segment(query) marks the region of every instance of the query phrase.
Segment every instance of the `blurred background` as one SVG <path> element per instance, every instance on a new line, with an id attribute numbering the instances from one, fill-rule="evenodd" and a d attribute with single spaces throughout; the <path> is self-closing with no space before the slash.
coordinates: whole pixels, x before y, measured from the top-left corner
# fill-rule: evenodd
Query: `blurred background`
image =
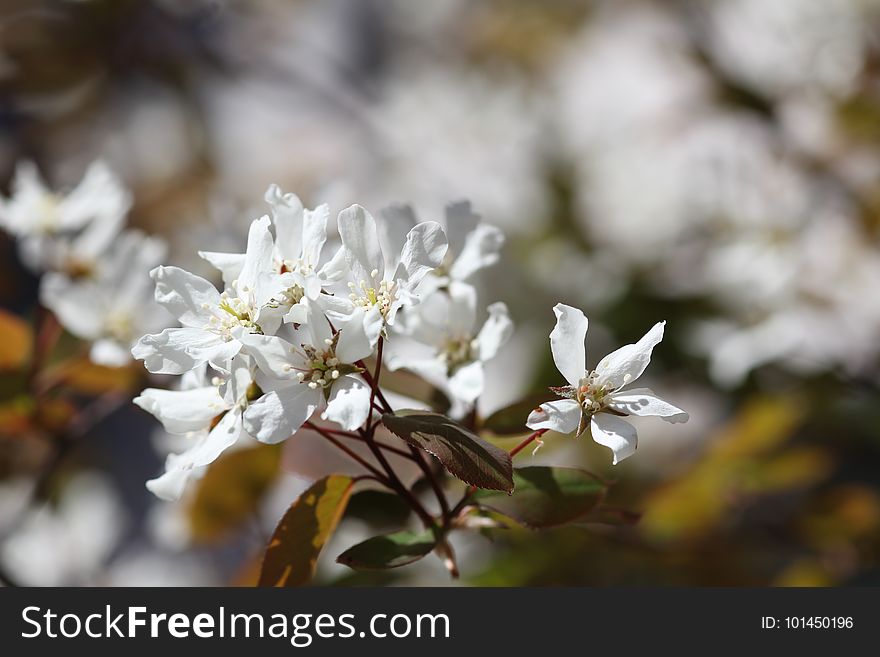
<path id="1" fill-rule="evenodd" d="M 616 481 L 609 503 L 642 516 L 637 524 L 596 524 L 537 533 L 517 529 L 456 537 L 463 585 L 879 585 L 880 571 L 880 3 L 872 0 L 485 1 L 325 0 L 320 1 L 0 0 L 0 187 L 6 195 L 16 162 L 32 159 L 53 188 L 71 187 L 96 157 L 108 161 L 134 195 L 128 223 L 170 241 L 170 262 L 210 276 L 196 250 L 241 251 L 249 222 L 266 211 L 261 196 L 271 182 L 298 194 L 309 207 L 327 201 L 333 215 L 354 201 L 376 211 L 389 202 L 410 201 L 424 220 L 439 218 L 447 201 L 464 198 L 508 236 L 501 262 L 481 278 L 482 307 L 498 299 L 509 304 L 518 331 L 489 371 L 483 415 L 559 380 L 547 349 L 555 302 L 582 307 L 590 319 L 588 363 L 640 336 L 658 320 L 669 321 L 646 382 L 692 415 L 688 425 L 642 422 L 639 453 L 612 469 L 608 452 L 590 441 L 550 435 L 532 462 L 579 465 Z M 303 487 L 303 451 L 243 450 L 217 462 L 181 503 L 154 500 L 142 484 L 160 471 L 169 443 L 157 422 L 128 402 L 149 381 L 140 364 L 116 370 L 89 365 L 66 375 L 67 393 L 50 398 L 35 421 L 26 387 L 29 338 L 19 329 L 37 321 L 37 280 L 20 264 L 13 240 L 0 232 L 0 300 L 4 329 L 0 357 L 0 581 L 28 585 L 186 585 L 252 582 L 262 548 L 282 512 Z M 318 584 L 449 584 L 439 559 L 367 577 L 333 563 L 341 549 L 399 521 L 399 511 L 379 493 L 358 494 L 319 567 Z"/>

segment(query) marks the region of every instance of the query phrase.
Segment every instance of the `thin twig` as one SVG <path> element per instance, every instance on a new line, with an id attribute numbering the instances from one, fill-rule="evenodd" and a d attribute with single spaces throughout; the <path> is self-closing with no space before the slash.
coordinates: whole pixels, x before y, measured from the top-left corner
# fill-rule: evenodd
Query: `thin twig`
<path id="1" fill-rule="evenodd" d="M 430 467 L 418 449 L 411 445 L 409 447 L 412 458 L 423 472 L 431 487 L 440 505 L 442 513 L 444 527 L 451 521 L 449 504 L 441 487 Z M 380 384 L 383 357 L 384 339 L 380 336 L 377 348 L 377 360 L 373 375 L 366 380 L 371 386 L 371 408 L 374 404 L 377 396 L 381 405 L 381 410 L 387 413 L 393 413 L 393 409 L 381 391 Z M 369 421 L 366 433 L 370 440 L 375 441 L 375 426 Z"/>
<path id="2" fill-rule="evenodd" d="M 386 444 L 375 439 L 374 436 L 374 441 L 379 448 L 395 454 L 409 460 L 415 460 L 413 456 L 408 452 L 402 449 Z M 345 431 L 326 428 L 324 429 L 335 436 L 356 440 L 365 443 L 366 441 L 362 436 Z"/>
<path id="3" fill-rule="evenodd" d="M 306 422 L 303 426 L 318 433 L 366 469 L 374 476 L 378 478 L 387 486 L 392 489 L 391 483 L 381 472 L 362 457 L 335 438 L 332 434 L 321 427 L 310 422 Z"/>
<path id="4" fill-rule="evenodd" d="M 412 456 L 423 472 L 439 502 L 443 516 L 444 524 L 448 524 L 451 519 L 449 504 L 445 495 L 429 465 L 425 460 L 421 452 L 415 446 L 409 445 Z"/>
<path id="5" fill-rule="evenodd" d="M 436 525 L 433 517 L 429 514 L 418 500 L 406 486 L 402 482 L 381 451 L 375 443 L 373 436 L 369 433 L 364 432 L 363 435 L 368 446 L 385 471 L 392 486 L 409 504 L 421 519 L 426 528 L 434 529 Z"/>
<path id="6" fill-rule="evenodd" d="M 542 436 L 549 430 L 547 429 L 540 429 L 534 432 L 519 444 L 509 451 L 509 455 L 513 457 L 521 451 L 527 446 Z"/>

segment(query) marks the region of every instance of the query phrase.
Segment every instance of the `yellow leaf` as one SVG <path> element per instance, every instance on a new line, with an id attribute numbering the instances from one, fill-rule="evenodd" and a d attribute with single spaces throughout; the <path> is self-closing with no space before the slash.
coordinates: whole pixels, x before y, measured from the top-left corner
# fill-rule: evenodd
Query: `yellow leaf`
<path id="1" fill-rule="evenodd" d="M 31 330 L 28 324 L 19 317 L 4 310 L 0 309 L 0 369 L 16 369 L 23 366 L 30 359 L 33 345 L 33 339 Z"/>
<path id="2" fill-rule="evenodd" d="M 277 475 L 280 465 L 280 446 L 258 444 L 258 446 L 227 452 L 210 465 L 205 475 L 199 482 L 189 513 L 190 526 L 193 538 L 197 542 L 209 542 L 219 540 L 238 527 L 256 511 L 260 502 Z"/>
<path id="3" fill-rule="evenodd" d="M 67 386 L 79 392 L 90 395 L 99 395 L 107 392 L 133 390 L 139 381 L 139 375 L 140 371 L 131 366 L 114 368 L 97 365 L 86 360 L 82 361 L 76 360 L 58 364 L 59 376 Z M 54 375 L 50 372 L 49 377 Z"/>
<path id="4" fill-rule="evenodd" d="M 342 517 L 350 497 L 354 481 L 351 477 L 340 475 L 329 475 L 316 482 L 293 503 L 277 526 L 265 554 L 259 581 L 260 586 L 291 587 L 304 585 L 312 578 L 321 550 Z"/>

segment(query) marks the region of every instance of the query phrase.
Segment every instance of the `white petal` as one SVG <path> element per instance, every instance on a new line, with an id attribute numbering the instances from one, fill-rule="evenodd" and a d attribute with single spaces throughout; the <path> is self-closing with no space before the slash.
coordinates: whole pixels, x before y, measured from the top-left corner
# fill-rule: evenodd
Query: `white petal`
<path id="1" fill-rule="evenodd" d="M 583 411 L 577 401 L 570 399 L 562 399 L 545 403 L 530 413 L 525 425 L 533 430 L 546 429 L 565 434 L 573 433 L 578 428 Z"/>
<path id="2" fill-rule="evenodd" d="M 114 368 L 123 367 L 129 364 L 132 359 L 130 345 L 121 343 L 115 340 L 107 338 L 103 338 L 95 341 L 91 346 L 89 356 L 92 363 L 106 367 Z"/>
<path id="3" fill-rule="evenodd" d="M 613 461 L 614 465 L 635 453 L 637 446 L 637 433 L 635 427 L 629 423 L 615 416 L 604 413 L 596 413 L 591 420 L 591 428 L 592 436 L 595 442 L 611 449 L 613 453 Z"/>
<path id="4" fill-rule="evenodd" d="M 342 323 L 346 322 L 354 313 L 358 307 L 353 304 L 349 299 L 341 296 L 320 295 L 315 304 L 327 317 L 333 324 Z"/>
<path id="5" fill-rule="evenodd" d="M 293 193 L 283 193 L 277 184 L 271 184 L 264 195 L 264 200 L 271 206 L 276 237 L 276 245 L 281 258 L 294 260 L 300 258 L 303 248 L 302 242 L 303 228 L 303 205 L 299 198 Z"/>
<path id="6" fill-rule="evenodd" d="M 382 329 L 385 323 L 380 310 L 378 306 L 373 306 L 364 313 L 364 330 L 368 340 L 372 346 L 375 346 L 381 334 Z"/>
<path id="7" fill-rule="evenodd" d="M 115 304 L 141 312 L 146 306 L 155 306 L 152 302 L 154 284 L 148 273 L 166 259 L 168 248 L 166 242 L 160 238 L 151 237 L 138 230 L 126 230 L 116 238 L 112 250 L 104 255 L 98 264 L 97 278 L 112 289 Z"/>
<path id="8" fill-rule="evenodd" d="M 199 251 L 198 255 L 205 260 L 221 273 L 223 282 L 225 287 L 231 288 L 233 281 L 237 280 L 240 276 L 245 259 L 245 254 Z"/>
<path id="9" fill-rule="evenodd" d="M 345 251 L 346 260 L 350 269 L 355 282 L 374 280 L 371 274 L 374 270 L 378 270 L 376 281 L 381 280 L 384 276 L 385 264 L 374 219 L 366 209 L 359 205 L 353 205 L 340 212 L 338 219 L 338 228 Z"/>
<path id="10" fill-rule="evenodd" d="M 301 302 L 291 306 L 287 313 L 284 315 L 283 320 L 285 323 L 304 324 L 307 320 L 309 316 L 307 305 Z"/>
<path id="11" fill-rule="evenodd" d="M 501 249 L 504 243 L 504 236 L 501 230 L 497 227 L 481 223 L 466 239 L 463 250 L 457 256 L 450 269 L 450 276 L 457 280 L 466 280 L 477 271 L 495 264 L 499 259 Z"/>
<path id="12" fill-rule="evenodd" d="M 220 302 L 220 296 L 214 285 L 202 278 L 177 267 L 169 266 L 160 266 L 151 271 L 150 275 L 156 283 L 155 294 L 156 302 L 165 308 L 186 327 L 204 328 L 212 310 L 217 308 Z"/>
<path id="13" fill-rule="evenodd" d="M 456 369 L 453 375 L 449 379 L 448 384 L 449 390 L 455 398 L 467 404 L 473 403 L 483 392 L 485 383 L 483 365 L 482 361 L 474 361 Z"/>
<path id="14" fill-rule="evenodd" d="M 187 390 L 167 390 L 148 388 L 133 400 L 134 404 L 155 416 L 170 434 L 183 434 L 208 428 L 214 418 L 222 413 L 226 407 L 216 387 L 210 386 Z"/>
<path id="15" fill-rule="evenodd" d="M 157 334 L 143 336 L 132 349 L 132 355 L 139 360 L 143 360 L 147 370 L 153 373 L 172 374 L 182 374 L 206 362 L 222 366 L 226 362 L 236 355 L 241 348 L 241 343 L 236 340 L 226 342 L 218 336 L 199 329 L 189 328 L 169 328 Z"/>
<path id="16" fill-rule="evenodd" d="M 326 420 L 338 423 L 346 430 L 352 431 L 362 426 L 370 413 L 370 405 L 371 389 L 359 378 L 352 376 L 344 376 L 333 384 L 327 406 L 321 417 Z"/>
<path id="17" fill-rule="evenodd" d="M 322 250 L 327 238 L 327 227 L 329 216 L 329 205 L 323 204 L 312 210 L 305 210 L 303 214 L 302 241 L 302 251 L 301 258 L 307 264 L 316 268 L 319 263 Z"/>
<path id="18" fill-rule="evenodd" d="M 470 201 L 463 200 L 448 204 L 445 209 L 445 230 L 448 239 L 450 255 L 456 259 L 467 249 L 466 245 L 469 237 L 479 225 L 481 216 L 473 212 Z"/>
<path id="19" fill-rule="evenodd" d="M 104 162 L 96 161 L 90 165 L 82 180 L 60 204 L 58 211 L 61 228 L 68 230 L 80 227 L 91 221 L 98 220 L 107 220 L 117 226 L 121 224 L 120 220 L 128 210 L 131 203 L 131 196 L 116 176 Z"/>
<path id="20" fill-rule="evenodd" d="M 689 417 L 688 413 L 657 396 L 648 388 L 638 388 L 614 393 L 610 396 L 610 405 L 613 409 L 630 415 L 643 416 L 658 416 L 671 423 L 683 423 L 688 421 Z"/>
<path id="21" fill-rule="evenodd" d="M 479 357 L 482 362 L 492 359 L 503 345 L 507 342 L 513 333 L 513 325 L 506 304 L 499 301 L 488 306 L 489 317 L 484 324 L 477 337 Z"/>
<path id="22" fill-rule="evenodd" d="M 342 280 L 349 272 L 348 265 L 346 259 L 346 250 L 340 247 L 334 254 L 329 261 L 322 266 L 318 273 L 320 279 L 327 282 L 334 282 Z"/>
<path id="23" fill-rule="evenodd" d="M 596 371 L 599 377 L 597 383 L 615 389 L 635 381 L 644 371 L 650 362 L 653 348 L 662 340 L 664 331 L 665 321 L 656 323 L 637 343 L 623 346 L 602 359 L 596 367 Z"/>
<path id="24" fill-rule="evenodd" d="M 470 284 L 452 282 L 447 290 L 438 290 L 425 295 L 418 304 L 413 313 L 409 314 L 409 332 L 415 340 L 439 349 L 444 347 L 450 338 L 456 338 L 473 335 L 476 321 L 477 292 Z"/>
<path id="25" fill-rule="evenodd" d="M 406 282 L 406 286 L 409 290 L 413 290 L 427 273 L 441 264 L 448 248 L 447 239 L 439 223 L 435 222 L 424 222 L 415 226 L 408 233 L 401 255 L 400 264 L 394 277 Z"/>
<path id="26" fill-rule="evenodd" d="M 232 408 L 246 400 L 247 393 L 253 381 L 253 365 L 251 360 L 244 354 L 240 354 L 229 363 L 228 374 L 223 382 L 218 389 L 219 393 L 222 397 L 227 407 Z"/>
<path id="27" fill-rule="evenodd" d="M 171 454 L 166 460 L 166 472 L 156 478 L 147 481 L 145 485 L 148 490 L 160 499 L 171 502 L 179 500 L 183 493 L 192 475 L 193 467 L 177 467 L 177 455 Z"/>
<path id="28" fill-rule="evenodd" d="M 251 356 L 259 369 L 279 379 L 296 379 L 296 372 L 293 367 L 302 365 L 302 357 L 294 352 L 294 345 L 280 337 L 256 334 L 245 334 L 240 337 L 244 352 Z"/>
<path id="29" fill-rule="evenodd" d="M 342 363 L 354 363 L 367 357 L 372 354 L 374 345 L 366 333 L 364 323 L 364 309 L 358 308 L 353 314 L 350 320 L 338 327 L 340 333 L 336 351 L 337 356 Z"/>
<path id="30" fill-rule="evenodd" d="M 435 317 L 433 321 L 436 325 L 446 327 L 446 333 L 455 336 L 473 335 L 476 327 L 477 309 L 477 290 L 471 285 L 453 280 L 447 287 L 449 301 L 447 316 L 441 319 Z M 433 296 L 441 296 L 444 292 L 435 292 Z M 424 312 L 420 307 L 419 312 Z"/>
<path id="31" fill-rule="evenodd" d="M 295 383 L 287 387 L 267 393 L 248 406 L 244 414 L 244 422 L 247 432 L 258 440 L 268 444 L 275 444 L 283 441 L 298 431 L 317 409 L 321 400 L 321 390 L 313 390 L 304 384 Z"/>
<path id="32" fill-rule="evenodd" d="M 412 355 L 401 355 L 388 358 L 387 364 L 391 370 L 406 369 L 423 377 L 428 381 L 440 385 L 446 382 L 448 378 L 447 374 L 448 370 L 445 361 L 438 357 L 420 357 Z"/>
<path id="33" fill-rule="evenodd" d="M 556 316 L 556 324 L 550 335 L 551 350 L 554 361 L 559 371 L 570 385 L 577 386 L 585 373 L 586 354 L 585 349 L 585 341 L 588 325 L 588 320 L 581 310 L 562 304 L 557 304 L 553 309 Z"/>
<path id="34" fill-rule="evenodd" d="M 87 340 L 94 340 L 102 334 L 107 311 L 99 287 L 93 282 L 76 282 L 59 273 L 48 273 L 42 278 L 40 286 L 40 299 L 43 305 L 52 310 L 62 325 L 71 333 L 80 338 Z"/>
<path id="35" fill-rule="evenodd" d="M 378 225 L 383 252 L 396 256 L 402 252 L 404 247 L 406 236 L 411 229 L 418 223 L 413 208 L 406 204 L 397 204 L 381 209 L 381 220 Z"/>
<path id="36" fill-rule="evenodd" d="M 248 291 L 258 288 L 261 274 L 272 271 L 274 243 L 269 227 L 271 222 L 268 216 L 264 216 L 251 223 L 248 236 L 247 247 L 243 264 L 237 283 L 237 292 L 241 298 L 247 298 Z"/>
<path id="37" fill-rule="evenodd" d="M 322 286 L 322 282 L 319 276 L 313 273 L 305 275 L 302 285 L 306 297 L 312 300 L 316 300 L 321 293 Z"/>
<path id="38" fill-rule="evenodd" d="M 124 212 L 110 212 L 97 215 L 70 243 L 70 250 L 73 258 L 88 261 L 99 257 L 107 251 L 124 226 L 125 218 Z"/>
<path id="39" fill-rule="evenodd" d="M 194 469 L 208 465 L 214 461 L 227 449 L 237 442 L 242 435 L 242 417 L 240 412 L 233 410 L 228 412 L 214 428 L 207 435 L 202 437 L 190 450 L 178 455 L 170 455 L 166 463 L 166 474 L 147 483 L 147 488 L 163 499 L 175 499 L 180 496 L 186 483 Z"/>

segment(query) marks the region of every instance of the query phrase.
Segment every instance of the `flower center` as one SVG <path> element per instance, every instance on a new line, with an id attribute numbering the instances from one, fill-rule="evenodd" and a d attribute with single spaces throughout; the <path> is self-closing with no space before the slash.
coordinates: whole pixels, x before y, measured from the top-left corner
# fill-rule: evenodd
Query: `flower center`
<path id="1" fill-rule="evenodd" d="M 262 333 L 262 328 L 253 320 L 256 314 L 251 304 L 236 296 L 232 296 L 227 292 L 222 292 L 218 307 L 219 311 L 212 314 L 205 329 L 219 334 L 227 341 L 233 339 L 235 329 L 242 327 L 251 333 Z M 209 309 L 206 303 L 202 308 Z"/>
<path id="2" fill-rule="evenodd" d="M 295 369 L 293 365 L 285 365 L 286 370 L 298 369 L 296 376 L 299 381 L 314 390 L 321 388 L 327 396 L 333 383 L 343 375 L 361 372 L 361 368 L 349 363 L 341 363 L 336 353 L 340 332 L 336 331 L 332 338 L 325 339 L 323 347 L 319 348 L 312 345 L 302 344 L 301 349 L 306 362 L 304 366 Z"/>
<path id="3" fill-rule="evenodd" d="M 582 378 L 574 392 L 574 396 L 583 409 L 585 413 L 590 414 L 596 413 L 602 409 L 604 405 L 604 400 L 608 391 L 605 386 L 601 386 L 597 384 L 598 376 L 594 370 Z"/>
<path id="4" fill-rule="evenodd" d="M 269 305 L 273 307 L 284 306 L 292 306 L 297 304 L 305 297 L 305 290 L 300 284 L 295 284 L 290 287 L 282 291 L 270 301 Z"/>
<path id="5" fill-rule="evenodd" d="M 441 351 L 441 356 L 446 366 L 448 375 L 451 376 L 460 368 L 476 360 L 476 355 L 474 347 L 474 340 L 469 336 L 460 336 L 448 340 Z"/>
<path id="6" fill-rule="evenodd" d="M 105 323 L 105 331 L 106 335 L 122 343 L 130 342 L 134 336 L 134 326 L 131 315 L 128 313 L 116 311 L 110 313 L 107 317 Z"/>
<path id="7" fill-rule="evenodd" d="M 367 308 L 378 307 L 383 317 L 386 318 L 394 302 L 397 298 L 397 283 L 393 281 L 382 280 L 377 283 L 378 270 L 374 269 L 370 275 L 371 281 L 360 280 L 358 284 L 352 282 L 348 284 L 350 291 L 349 297 L 356 306 Z"/>
<path id="8" fill-rule="evenodd" d="M 51 234 L 56 231 L 58 222 L 58 209 L 60 202 L 60 198 L 53 193 L 47 192 L 41 196 L 36 210 L 38 230 L 47 234 Z"/>

